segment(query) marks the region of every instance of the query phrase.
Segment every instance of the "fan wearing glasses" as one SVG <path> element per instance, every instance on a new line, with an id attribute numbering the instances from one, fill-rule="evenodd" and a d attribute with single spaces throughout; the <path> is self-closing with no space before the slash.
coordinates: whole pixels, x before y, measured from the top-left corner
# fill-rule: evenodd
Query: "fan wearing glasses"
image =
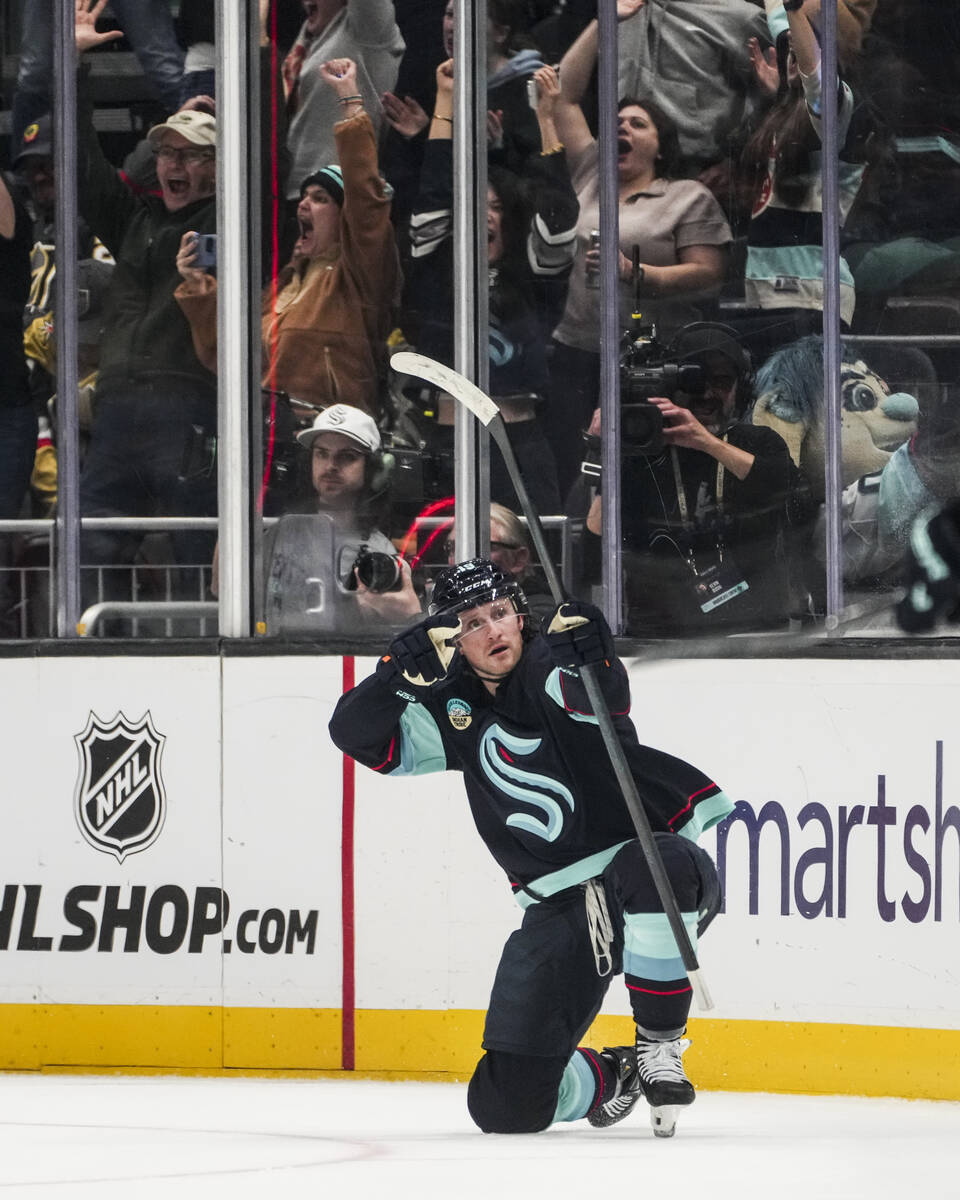
<path id="1" fill-rule="evenodd" d="M 489 559 L 523 589 L 529 614 L 535 622 L 551 614 L 555 606 L 543 573 L 533 562 L 532 550 L 526 527 L 516 513 L 501 503 L 492 502 L 490 506 Z M 455 538 L 451 535 L 444 543 L 444 553 L 447 563 L 451 565 L 457 562 Z"/>

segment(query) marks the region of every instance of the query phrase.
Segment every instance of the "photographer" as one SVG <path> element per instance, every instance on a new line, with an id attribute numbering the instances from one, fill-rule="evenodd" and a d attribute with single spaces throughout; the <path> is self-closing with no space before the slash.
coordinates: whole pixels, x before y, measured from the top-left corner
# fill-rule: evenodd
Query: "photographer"
<path id="1" fill-rule="evenodd" d="M 624 409 L 622 492 L 622 526 L 628 633 L 637 636 L 740 631 L 777 628 L 787 623 L 792 607 L 792 550 L 800 530 L 813 516 L 801 477 L 782 439 L 771 430 L 746 423 L 742 418 L 750 400 L 750 363 L 730 329 L 711 323 L 697 323 L 681 332 L 670 349 L 662 378 L 680 377 L 688 391 L 678 388 L 672 397 L 650 394 L 647 413 L 655 430 L 662 420 L 662 433 L 642 444 L 628 436 L 637 416 Z M 600 496 L 595 497 L 586 523 L 589 534 L 601 534 Z M 700 367 L 692 377 L 684 368 Z M 597 412 L 591 431 L 600 427 Z"/>
<path id="2" fill-rule="evenodd" d="M 356 408 L 338 403 L 319 414 L 310 429 L 297 434 L 297 441 L 310 453 L 313 500 L 299 512 L 286 515 L 264 535 L 263 556 L 266 579 L 266 613 L 269 633 L 356 632 L 366 628 L 381 628 L 384 623 L 402 625 L 422 612 L 407 562 L 399 557 L 389 539 L 378 526 L 388 511 L 392 457 L 383 452 L 379 430 L 370 416 Z"/>

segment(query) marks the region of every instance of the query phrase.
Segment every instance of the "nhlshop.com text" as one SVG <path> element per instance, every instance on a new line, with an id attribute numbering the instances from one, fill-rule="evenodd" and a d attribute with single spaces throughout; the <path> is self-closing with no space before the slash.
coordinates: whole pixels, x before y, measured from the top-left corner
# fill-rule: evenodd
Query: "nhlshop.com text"
<path id="1" fill-rule="evenodd" d="M 215 946 L 218 951 L 272 954 L 315 953 L 319 910 L 245 908 L 232 923 L 228 894 L 216 887 L 196 887 L 192 893 L 175 884 L 162 885 L 149 891 L 142 884 L 124 888 L 114 885 L 81 884 L 68 888 L 56 919 L 47 914 L 43 885 L 6 883 L 0 893 L 0 950 L 77 952 L 86 951 L 135 953 L 145 949 L 164 956 L 181 951 L 196 955 Z"/>

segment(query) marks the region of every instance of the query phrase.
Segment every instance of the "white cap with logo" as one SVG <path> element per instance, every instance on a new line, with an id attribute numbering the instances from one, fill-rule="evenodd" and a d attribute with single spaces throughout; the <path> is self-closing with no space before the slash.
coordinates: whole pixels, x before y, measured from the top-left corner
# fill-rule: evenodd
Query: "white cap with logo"
<path id="1" fill-rule="evenodd" d="M 327 408 L 317 415 L 311 427 L 296 434 L 299 443 L 309 450 L 317 437 L 324 433 L 338 433 L 356 442 L 368 453 L 375 453 L 381 449 L 382 443 L 379 429 L 370 415 L 355 407 L 343 404 L 336 404 Z"/>

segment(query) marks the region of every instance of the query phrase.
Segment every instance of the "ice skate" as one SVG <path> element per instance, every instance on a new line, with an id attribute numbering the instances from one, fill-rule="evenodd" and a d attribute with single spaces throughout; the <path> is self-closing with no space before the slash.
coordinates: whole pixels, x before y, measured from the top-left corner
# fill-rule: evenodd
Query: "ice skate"
<path id="1" fill-rule="evenodd" d="M 599 1105 L 591 1112 L 587 1114 L 587 1120 L 593 1127 L 606 1128 L 620 1121 L 630 1113 L 641 1095 L 639 1078 L 636 1063 L 636 1054 L 634 1046 L 621 1046 L 603 1049 L 601 1055 L 615 1070 L 617 1077 L 617 1085 L 614 1095 L 607 1101 Z"/>
<path id="2" fill-rule="evenodd" d="M 639 1086 L 651 1107 L 651 1124 L 656 1137 L 673 1137 L 680 1109 L 694 1102 L 695 1092 L 683 1069 L 682 1056 L 691 1043 L 684 1037 L 664 1041 L 656 1040 L 638 1029 L 636 1047 Z"/>

